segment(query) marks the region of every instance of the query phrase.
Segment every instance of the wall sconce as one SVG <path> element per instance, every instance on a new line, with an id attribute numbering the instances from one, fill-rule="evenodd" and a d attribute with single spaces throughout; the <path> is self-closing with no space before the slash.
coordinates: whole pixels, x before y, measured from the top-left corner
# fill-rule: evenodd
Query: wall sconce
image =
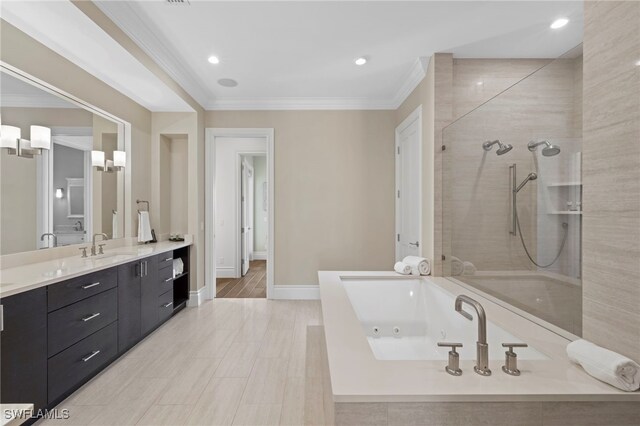
<path id="1" fill-rule="evenodd" d="M 57 188 L 55 193 L 55 197 L 58 199 L 62 199 L 64 196 L 64 189 L 62 188 Z"/>
<path id="2" fill-rule="evenodd" d="M 102 151 L 91 151 L 92 165 L 94 167 L 99 171 L 110 173 L 121 171 L 126 167 L 126 152 L 122 151 L 113 151 L 113 160 L 105 160 L 105 153 Z"/>
<path id="3" fill-rule="evenodd" d="M 9 155 L 17 155 L 26 158 L 33 158 L 33 156 L 41 154 L 43 149 L 49 150 L 51 146 L 51 129 L 43 126 L 34 125 L 30 126 L 31 140 L 21 139 L 21 128 L 7 125 L 0 125 L 0 148 L 7 148 Z"/>

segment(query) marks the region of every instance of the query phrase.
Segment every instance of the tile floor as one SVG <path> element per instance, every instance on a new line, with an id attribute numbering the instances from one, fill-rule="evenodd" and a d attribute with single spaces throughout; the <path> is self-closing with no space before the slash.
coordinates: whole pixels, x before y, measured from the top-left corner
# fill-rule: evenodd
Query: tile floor
<path id="1" fill-rule="evenodd" d="M 170 320 L 59 405 L 58 409 L 69 409 L 69 420 L 39 421 L 38 425 L 60 424 L 91 425 L 282 425 L 324 424 L 320 348 L 321 341 L 316 328 L 306 326 L 322 325 L 320 303 L 316 301 L 277 301 L 262 299 L 216 299 L 196 308 L 187 308 Z"/>

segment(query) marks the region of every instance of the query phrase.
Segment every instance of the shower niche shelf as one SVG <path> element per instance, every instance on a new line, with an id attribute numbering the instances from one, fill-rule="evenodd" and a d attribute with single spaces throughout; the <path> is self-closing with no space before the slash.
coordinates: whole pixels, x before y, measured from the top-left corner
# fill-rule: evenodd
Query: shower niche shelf
<path id="1" fill-rule="evenodd" d="M 582 182 L 574 181 L 576 182 L 556 182 L 550 183 L 546 186 L 551 187 L 563 187 L 578 186 L 582 186 Z"/>
<path id="2" fill-rule="evenodd" d="M 547 214 L 558 215 L 582 215 L 582 211 L 552 211 Z"/>

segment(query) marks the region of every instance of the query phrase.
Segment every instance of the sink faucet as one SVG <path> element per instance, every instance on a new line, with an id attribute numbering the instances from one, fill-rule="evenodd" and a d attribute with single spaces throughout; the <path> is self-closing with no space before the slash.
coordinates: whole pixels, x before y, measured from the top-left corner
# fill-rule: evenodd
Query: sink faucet
<path id="1" fill-rule="evenodd" d="M 57 247 L 57 237 L 55 234 L 51 233 L 43 233 L 41 237 L 41 241 L 44 241 L 45 237 L 47 237 L 48 236 L 53 238 L 53 247 Z"/>
<path id="2" fill-rule="evenodd" d="M 104 233 L 97 233 L 93 235 L 92 239 L 91 256 L 95 256 L 97 254 L 96 251 L 96 237 L 101 236 L 102 236 L 103 241 L 108 239 L 108 236 Z M 102 246 L 100 250 L 101 252 L 102 255 Z"/>
<path id="3" fill-rule="evenodd" d="M 455 310 L 469 320 L 473 320 L 473 317 L 462 309 L 463 303 L 467 303 L 474 308 L 477 314 L 478 329 L 477 354 L 476 366 L 474 366 L 474 371 L 479 374 L 485 376 L 491 376 L 491 371 L 488 366 L 488 345 L 486 335 L 486 314 L 481 304 L 475 300 L 465 295 L 458 295 L 455 301 Z"/>

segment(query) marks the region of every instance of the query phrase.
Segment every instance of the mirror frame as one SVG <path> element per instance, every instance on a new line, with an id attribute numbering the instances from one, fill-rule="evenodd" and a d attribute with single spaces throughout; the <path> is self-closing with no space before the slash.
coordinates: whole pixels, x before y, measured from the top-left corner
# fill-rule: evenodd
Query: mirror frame
<path id="1" fill-rule="evenodd" d="M 17 68 L 0 60 L 0 71 L 40 89 L 56 96 L 87 111 L 102 117 L 117 124 L 118 143 L 122 140 L 127 159 L 127 164 L 123 172 L 119 172 L 117 178 L 117 186 L 124 188 L 122 194 L 118 194 L 117 205 L 119 211 L 123 211 L 124 233 L 121 238 L 129 238 L 133 237 L 132 230 L 132 192 L 131 188 L 132 180 L 132 168 L 131 137 L 132 131 L 130 123 L 108 112 L 85 101 L 52 85 Z M 41 250 L 37 249 L 32 251 L 28 251 L 12 254 L 11 256 L 29 253 L 38 252 Z M 84 244 L 82 243 L 64 247 L 72 247 Z"/>

